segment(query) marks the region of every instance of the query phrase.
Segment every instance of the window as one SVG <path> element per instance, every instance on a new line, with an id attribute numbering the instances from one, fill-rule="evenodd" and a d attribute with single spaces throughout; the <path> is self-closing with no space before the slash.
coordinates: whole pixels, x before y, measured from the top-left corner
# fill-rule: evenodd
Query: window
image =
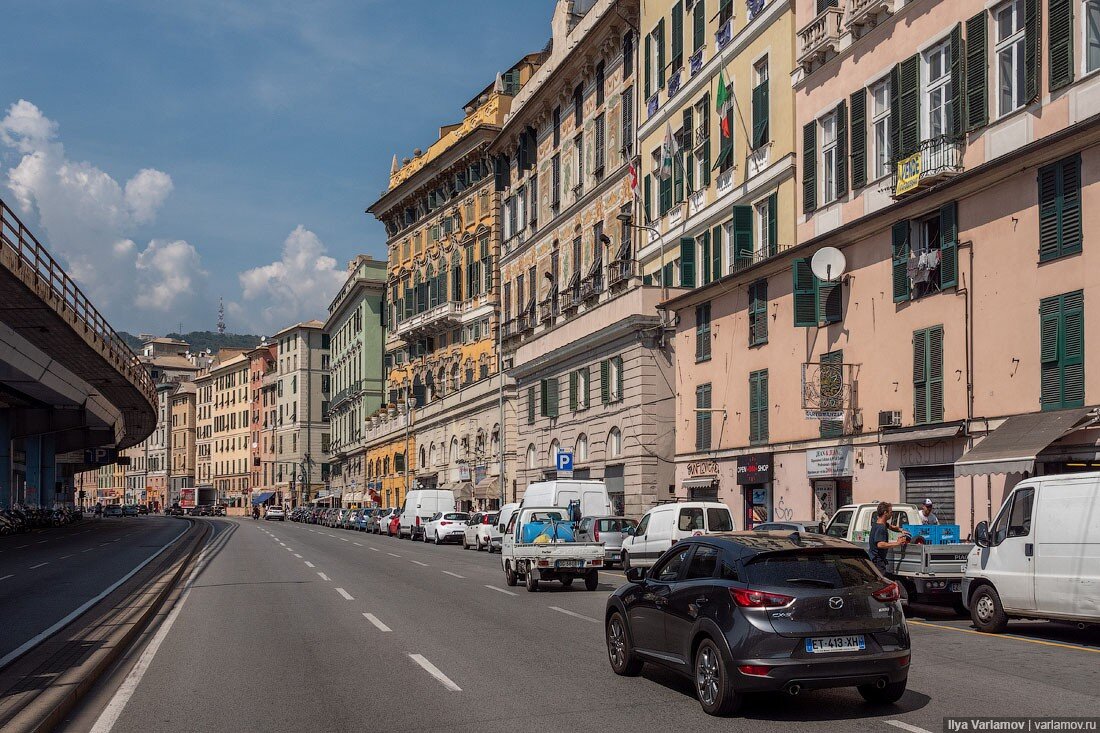
<path id="1" fill-rule="evenodd" d="M 607 440 L 606 453 L 606 458 L 616 458 L 620 456 L 622 451 L 622 443 L 621 432 L 617 427 L 613 427 L 609 433 Z"/>
<path id="2" fill-rule="evenodd" d="M 717 548 L 705 545 L 696 545 L 696 551 L 692 557 L 685 576 L 685 580 L 713 578 L 718 564 L 719 552 Z"/>
<path id="3" fill-rule="evenodd" d="M 890 80 L 887 78 L 871 86 L 871 122 L 873 133 L 873 178 L 877 180 L 891 174 L 890 121 L 891 110 L 890 99 Z"/>
<path id="4" fill-rule="evenodd" d="M 601 399 L 604 404 L 621 401 L 623 397 L 623 361 L 620 355 L 601 361 Z"/>
<path id="5" fill-rule="evenodd" d="M 893 228 L 892 240 L 893 282 L 893 298 L 896 303 L 934 293 L 957 284 L 957 256 L 958 240 L 957 207 L 954 201 L 942 206 L 938 214 L 918 220 L 897 222 Z"/>
<path id="6" fill-rule="evenodd" d="M 943 422 L 944 417 L 943 342 L 943 325 L 914 332 L 913 341 L 914 422 L 914 425 Z"/>
<path id="7" fill-rule="evenodd" d="M 601 61 L 597 66 L 595 72 L 595 102 L 596 106 L 603 105 L 605 98 L 605 64 Z"/>
<path id="8" fill-rule="evenodd" d="M 1071 293 L 1045 298 L 1040 303 L 1040 352 L 1041 371 L 1040 402 L 1044 410 L 1080 407 L 1084 405 L 1084 330 L 1083 291 L 1079 290 Z"/>
<path id="9" fill-rule="evenodd" d="M 605 118 L 602 113 L 594 120 L 594 150 L 593 173 L 598 176 L 603 174 L 605 166 L 606 151 Z"/>
<path id="10" fill-rule="evenodd" d="M 843 350 L 836 350 L 821 355 L 819 368 L 818 391 L 820 395 L 820 409 L 824 411 L 833 411 L 842 410 L 844 406 L 844 389 Z M 821 420 L 819 434 L 823 438 L 833 438 L 843 436 L 844 424 L 842 420 Z"/>
<path id="11" fill-rule="evenodd" d="M 583 121 L 583 102 L 584 98 L 583 89 L 583 85 L 579 84 L 574 90 L 573 95 L 574 128 L 579 129 Z"/>
<path id="12" fill-rule="evenodd" d="M 623 77 L 629 77 L 633 72 L 633 66 L 634 60 L 633 55 L 634 51 L 633 32 L 629 30 L 623 37 L 622 45 L 623 65 Z"/>
<path id="13" fill-rule="evenodd" d="M 749 402 L 750 444 L 767 443 L 768 437 L 768 372 L 766 369 L 749 373 Z"/>
<path id="14" fill-rule="evenodd" d="M 711 409 L 712 391 L 711 383 L 697 386 L 696 393 L 696 410 L 695 414 L 696 434 L 696 451 L 707 451 L 711 449 L 712 417 Z"/>
<path id="15" fill-rule="evenodd" d="M 842 293 L 838 283 L 821 281 L 812 271 L 809 257 L 792 262 L 793 284 L 793 296 L 794 326 L 799 327 L 812 327 L 842 321 L 843 311 Z"/>
<path id="16" fill-rule="evenodd" d="M 688 544 L 674 550 L 655 566 L 651 573 L 651 577 L 660 582 L 673 582 L 678 579 L 685 564 L 692 550 L 692 545 Z"/>
<path id="17" fill-rule="evenodd" d="M 822 192 L 822 204 L 828 204 L 836 199 L 838 190 L 837 181 L 838 154 L 837 147 L 837 113 L 831 113 L 820 119 L 821 148 Z"/>
<path id="18" fill-rule="evenodd" d="M 582 462 L 588 460 L 588 440 L 586 435 L 582 433 L 577 439 L 574 454 L 575 462 Z"/>
<path id="19" fill-rule="evenodd" d="M 548 466 L 556 468 L 557 462 L 557 457 L 560 452 L 560 444 L 558 440 L 554 438 L 551 442 L 548 452 Z"/>
<path id="20" fill-rule="evenodd" d="M 696 323 L 696 362 L 706 361 L 711 358 L 711 305 L 709 302 L 697 306 L 695 311 Z"/>
<path id="21" fill-rule="evenodd" d="M 758 261 L 777 254 L 778 249 L 777 210 L 777 194 L 773 193 L 755 205 L 755 214 L 757 234 L 755 252 L 755 260 Z"/>
<path id="22" fill-rule="evenodd" d="M 537 452 L 534 444 L 530 444 L 527 449 L 526 458 L 527 468 L 532 469 L 537 468 Z"/>
<path id="23" fill-rule="evenodd" d="M 926 112 L 923 120 L 922 139 L 932 139 L 948 134 L 953 128 L 952 112 L 950 102 L 953 94 L 951 80 L 951 56 L 950 41 L 945 42 L 923 53 L 923 67 L 920 78 L 924 81 L 924 90 L 921 108 Z"/>
<path id="24" fill-rule="evenodd" d="M 540 385 L 541 409 L 541 415 L 545 417 L 549 417 L 553 418 L 558 416 L 559 399 L 558 398 L 558 381 L 556 377 L 541 380 Z"/>
<path id="25" fill-rule="evenodd" d="M 694 148 L 691 158 L 693 168 L 690 179 L 695 190 L 703 190 L 710 185 L 711 164 L 710 159 L 710 123 L 709 94 L 705 94 L 700 102 L 695 105 L 692 116 L 693 121 L 698 119 L 699 123 L 692 132 L 692 141 Z M 697 8 L 703 4 L 698 0 Z"/>
<path id="26" fill-rule="evenodd" d="M 622 150 L 624 160 L 632 157 L 634 148 L 634 112 L 633 87 L 628 87 L 622 94 L 622 130 L 621 141 L 623 146 Z"/>
<path id="27" fill-rule="evenodd" d="M 574 143 L 574 152 L 573 159 L 574 173 L 573 177 L 575 198 L 579 199 L 583 191 L 584 162 L 583 139 L 583 133 L 578 131 Z"/>
<path id="28" fill-rule="evenodd" d="M 1082 247 L 1081 202 L 1081 156 L 1074 156 L 1042 168 L 1038 172 L 1040 262 L 1080 252 Z"/>
<path id="29" fill-rule="evenodd" d="M 752 92 L 752 119 L 753 123 L 751 144 L 754 149 L 761 147 L 769 141 L 769 82 L 768 59 L 766 57 L 754 65 L 755 85 Z"/>
<path id="30" fill-rule="evenodd" d="M 528 389 L 527 400 L 527 420 L 528 424 L 534 424 L 535 420 L 536 407 L 535 400 L 535 390 L 533 386 Z"/>
<path id="31" fill-rule="evenodd" d="M 589 369 L 587 367 L 574 371 L 570 374 L 570 407 L 571 411 L 575 411 L 587 409 L 590 405 L 589 399 L 590 381 L 590 376 Z"/>
<path id="32" fill-rule="evenodd" d="M 1011 504 L 1006 504 L 990 528 L 990 545 L 1000 545 L 1006 538 L 1025 537 L 1030 535 L 1034 498 L 1034 488 L 1025 488 L 1017 491 L 1012 495 Z"/>
<path id="33" fill-rule="evenodd" d="M 647 99 L 657 91 L 664 87 L 665 76 L 665 63 L 664 22 L 662 18 L 651 33 L 646 37 L 645 48 L 644 80 L 645 92 Z"/>
<path id="34" fill-rule="evenodd" d="M 749 285 L 749 345 L 754 346 L 766 344 L 768 340 L 767 302 L 768 296 L 766 279 Z"/>
<path id="35" fill-rule="evenodd" d="M 998 115 L 1004 115 L 1010 113 L 1024 104 L 1025 74 L 1024 53 L 1025 38 L 1024 27 L 1024 0 L 1010 0 L 993 11 L 994 23 L 996 31 L 996 44 L 995 48 L 996 60 Z"/>
<path id="36" fill-rule="evenodd" d="M 1085 0 L 1084 7 L 1085 57 L 1085 72 L 1089 73 L 1100 69 L 1100 0 Z"/>

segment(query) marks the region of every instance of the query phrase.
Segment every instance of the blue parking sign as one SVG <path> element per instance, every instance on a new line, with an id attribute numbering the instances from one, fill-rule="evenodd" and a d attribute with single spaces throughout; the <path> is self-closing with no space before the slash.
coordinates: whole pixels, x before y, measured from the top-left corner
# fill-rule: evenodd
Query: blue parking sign
<path id="1" fill-rule="evenodd" d="M 558 451 L 556 458 L 556 469 L 559 471 L 567 471 L 571 472 L 573 469 L 573 454 L 570 452 L 566 452 Z"/>

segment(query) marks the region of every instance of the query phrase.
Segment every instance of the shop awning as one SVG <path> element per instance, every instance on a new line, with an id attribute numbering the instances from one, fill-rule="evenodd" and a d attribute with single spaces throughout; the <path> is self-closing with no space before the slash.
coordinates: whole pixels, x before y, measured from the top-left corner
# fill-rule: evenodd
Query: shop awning
<path id="1" fill-rule="evenodd" d="M 253 496 L 252 501 L 252 505 L 259 505 L 264 503 L 274 495 L 274 492 L 270 491 L 265 491 Z"/>
<path id="2" fill-rule="evenodd" d="M 467 481 L 463 482 L 457 482 L 451 485 L 450 488 L 455 494 L 455 498 L 459 500 L 471 500 L 473 497 L 473 491 L 474 485 L 470 482 Z"/>
<path id="3" fill-rule="evenodd" d="M 879 440 L 879 444 L 892 444 L 905 442 L 932 441 L 957 437 L 962 432 L 962 426 L 959 422 L 954 424 L 886 432 L 881 433 Z"/>
<path id="4" fill-rule="evenodd" d="M 477 483 L 474 489 L 474 498 L 485 500 L 497 498 L 499 495 L 498 482 L 496 477 L 486 477 Z"/>
<path id="5" fill-rule="evenodd" d="M 695 478 L 684 480 L 682 483 L 682 487 L 689 490 L 707 488 L 709 488 L 717 484 L 718 480 L 717 477 L 709 477 L 707 478 Z"/>
<path id="6" fill-rule="evenodd" d="M 1025 414 L 1009 418 L 955 463 L 955 476 L 1020 473 L 1033 471 L 1036 456 L 1051 444 L 1081 425 L 1093 408 L 1073 409 Z"/>

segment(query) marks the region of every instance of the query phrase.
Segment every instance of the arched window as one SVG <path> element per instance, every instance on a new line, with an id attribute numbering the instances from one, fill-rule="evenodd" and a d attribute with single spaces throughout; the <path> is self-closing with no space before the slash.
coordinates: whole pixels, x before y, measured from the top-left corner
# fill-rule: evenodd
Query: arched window
<path id="1" fill-rule="evenodd" d="M 428 465 L 433 466 L 437 465 L 438 461 L 436 446 L 433 441 L 430 447 L 429 454 L 429 461 Z"/>
<path id="2" fill-rule="evenodd" d="M 560 442 L 555 438 L 551 443 L 548 453 L 548 465 L 555 468 L 557 456 L 560 451 Z"/>
<path id="3" fill-rule="evenodd" d="M 423 468 L 428 465 L 427 461 L 427 457 L 426 448 L 423 446 L 421 446 L 419 456 L 420 458 L 418 466 L 419 468 Z"/>
<path id="4" fill-rule="evenodd" d="M 527 449 L 527 466 L 529 469 L 533 469 L 537 467 L 537 452 L 534 444 L 530 444 Z"/>
<path id="5" fill-rule="evenodd" d="M 450 387 L 452 391 L 458 391 L 460 387 L 460 368 L 457 362 L 452 365 L 450 375 L 451 379 L 451 383 Z"/>
<path id="6" fill-rule="evenodd" d="M 479 429 L 476 435 L 475 442 L 475 455 L 480 458 L 484 456 L 485 446 L 485 430 Z"/>
<path id="7" fill-rule="evenodd" d="M 383 464 L 384 468 L 384 474 L 389 476 L 390 470 L 390 458 L 387 456 L 384 460 Z"/>
<path id="8" fill-rule="evenodd" d="M 500 443 L 500 435 L 499 424 L 493 426 L 491 437 L 491 455 L 495 458 L 499 457 Z"/>
<path id="9" fill-rule="evenodd" d="M 575 462 L 580 462 L 587 461 L 588 457 L 588 439 L 586 435 L 582 433 L 577 438 L 574 458 Z"/>
<path id="10" fill-rule="evenodd" d="M 609 433 L 607 441 L 606 452 L 608 458 L 616 458 L 621 454 L 622 446 L 622 439 L 620 430 L 614 426 Z"/>
<path id="11" fill-rule="evenodd" d="M 460 457 L 459 450 L 459 445 L 457 437 L 453 436 L 450 442 L 450 447 L 448 460 L 450 464 L 455 464 Z"/>

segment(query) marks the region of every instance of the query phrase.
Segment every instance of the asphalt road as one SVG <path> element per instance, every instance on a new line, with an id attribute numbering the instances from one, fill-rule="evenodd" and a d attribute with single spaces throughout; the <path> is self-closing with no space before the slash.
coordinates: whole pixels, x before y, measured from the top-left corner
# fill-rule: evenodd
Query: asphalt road
<path id="1" fill-rule="evenodd" d="M 127 518 L 87 519 L 64 527 L 36 530 L 21 534 L 0 538 L 0 654 L 0 662 L 23 644 L 37 636 L 124 577 L 186 529 L 187 524 L 179 519 L 149 516 Z"/>
<path id="2" fill-rule="evenodd" d="M 557 586 L 536 594 L 505 586 L 498 556 L 313 526 L 245 520 L 213 520 L 219 527 L 204 568 L 166 623 L 69 722 L 65 730 L 118 732 L 259 730 L 270 731 L 416 730 L 487 731 L 729 730 L 740 723 L 706 717 L 692 696 L 691 684 L 670 673 L 648 667 L 638 679 L 619 678 L 609 670 L 600 620 L 607 593 L 623 576 L 604 572 L 599 592 Z M 946 715 L 1096 715 L 1100 709 L 1100 636 L 1046 624 L 1014 624 L 1011 636 L 993 637 L 974 633 L 965 620 L 943 615 L 913 622 L 913 659 L 908 692 L 898 705 L 880 709 L 865 704 L 854 690 L 808 692 L 795 699 L 775 694 L 749 700 L 742 714 L 755 730 L 820 731 L 827 722 L 831 731 L 940 731 Z"/>

